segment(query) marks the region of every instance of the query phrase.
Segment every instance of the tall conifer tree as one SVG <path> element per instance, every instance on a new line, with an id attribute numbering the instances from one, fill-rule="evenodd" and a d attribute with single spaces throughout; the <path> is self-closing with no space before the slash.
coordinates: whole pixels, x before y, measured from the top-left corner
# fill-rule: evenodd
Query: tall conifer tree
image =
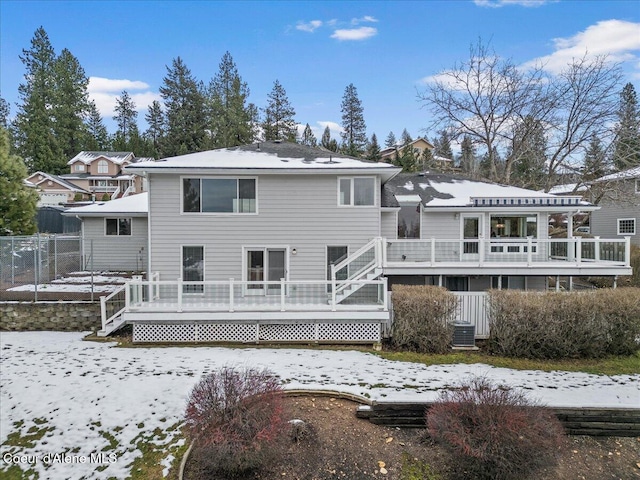
<path id="1" fill-rule="evenodd" d="M 615 129 L 616 137 L 614 141 L 614 146 L 613 159 L 615 167 L 619 170 L 623 170 L 640 165 L 640 110 L 635 89 L 632 83 L 627 83 L 620 94 L 620 104 L 618 114 L 618 121 Z"/>
<path id="2" fill-rule="evenodd" d="M 249 89 L 238 73 L 237 68 L 230 53 L 226 52 L 223 56 L 219 65 L 219 71 L 209 84 L 207 99 L 209 115 L 209 126 L 211 133 L 211 145 L 215 148 L 236 146 L 251 143 L 255 138 L 256 133 L 257 109 L 254 104 L 248 103 Z"/>
<path id="3" fill-rule="evenodd" d="M 262 125 L 265 140 L 284 140 L 292 142 L 296 140 L 297 133 L 296 124 L 294 119 L 295 111 L 288 98 L 285 90 L 278 80 L 275 80 L 272 90 L 268 95 L 268 103 L 266 108 L 264 109 L 265 115 Z"/>
<path id="4" fill-rule="evenodd" d="M 344 153 L 353 156 L 360 156 L 364 153 L 367 143 L 366 130 L 366 126 L 364 118 L 364 110 L 361 102 L 358 96 L 356 87 L 350 83 L 345 89 L 341 106 L 343 131 L 341 135 L 343 142 Z"/>
<path id="5" fill-rule="evenodd" d="M 18 88 L 20 102 L 15 122 L 16 141 L 19 154 L 25 161 L 30 171 L 42 171 L 55 174 L 66 172 L 66 160 L 61 150 L 54 132 L 53 106 L 55 101 L 55 77 L 54 73 L 55 53 L 45 29 L 41 27 L 36 30 L 29 50 L 23 50 L 20 57 L 25 67 L 24 83 L 20 84 Z"/>
<path id="6" fill-rule="evenodd" d="M 181 58 L 177 57 L 167 69 L 167 74 L 164 78 L 160 91 L 165 106 L 164 123 L 161 118 L 161 110 L 159 105 L 152 105 L 147 119 L 153 131 L 152 135 L 158 144 L 160 156 L 166 157 L 190 153 L 205 150 L 209 142 L 206 131 L 207 127 L 205 100 L 201 85 L 196 81 L 191 72 Z M 164 124 L 164 133 L 159 129 Z"/>

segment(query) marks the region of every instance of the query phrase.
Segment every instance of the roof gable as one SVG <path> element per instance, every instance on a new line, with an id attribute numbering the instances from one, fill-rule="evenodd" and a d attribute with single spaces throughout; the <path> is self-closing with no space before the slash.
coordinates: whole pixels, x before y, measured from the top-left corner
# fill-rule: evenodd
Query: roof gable
<path id="1" fill-rule="evenodd" d="M 99 159 L 106 159 L 118 165 L 121 165 L 126 162 L 132 162 L 135 158 L 133 152 L 110 152 L 88 151 L 81 151 L 66 164 L 71 165 L 78 162 L 81 162 L 85 164 L 89 164 Z"/>

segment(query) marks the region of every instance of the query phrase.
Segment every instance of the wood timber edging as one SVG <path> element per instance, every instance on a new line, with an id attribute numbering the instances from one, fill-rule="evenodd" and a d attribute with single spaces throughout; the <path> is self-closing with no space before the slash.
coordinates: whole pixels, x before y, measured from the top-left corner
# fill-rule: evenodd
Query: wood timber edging
<path id="1" fill-rule="evenodd" d="M 583 407 L 578 408 L 564 407 L 544 407 L 551 410 L 563 425 L 567 434 L 575 435 L 640 437 L 640 409 L 619 408 Z M 425 414 L 432 403 L 373 402 L 365 408 L 359 408 L 356 414 L 359 418 L 365 418 L 374 424 L 399 427 L 425 427 Z"/>

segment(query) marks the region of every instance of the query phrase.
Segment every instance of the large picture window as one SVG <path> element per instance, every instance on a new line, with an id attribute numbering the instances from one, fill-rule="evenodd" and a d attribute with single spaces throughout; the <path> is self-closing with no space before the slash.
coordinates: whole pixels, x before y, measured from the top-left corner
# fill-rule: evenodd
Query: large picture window
<path id="1" fill-rule="evenodd" d="M 354 177 L 350 178 L 339 178 L 339 193 L 338 204 L 342 206 L 371 206 L 375 205 L 375 178 L 371 177 Z"/>
<path id="2" fill-rule="evenodd" d="M 109 166 L 107 161 L 105 160 L 100 160 L 98 163 L 98 174 L 108 174 L 109 172 Z"/>
<path id="3" fill-rule="evenodd" d="M 105 218 L 105 229 L 106 235 L 111 236 L 131 236 L 131 218 Z"/>
<path id="4" fill-rule="evenodd" d="M 537 238 L 537 216 L 526 216 L 491 216 L 491 236 L 496 238 L 509 237 L 524 238 L 529 237 Z"/>
<path id="5" fill-rule="evenodd" d="M 256 179 L 217 178 L 183 178 L 183 212 L 190 213 L 256 213 Z"/>

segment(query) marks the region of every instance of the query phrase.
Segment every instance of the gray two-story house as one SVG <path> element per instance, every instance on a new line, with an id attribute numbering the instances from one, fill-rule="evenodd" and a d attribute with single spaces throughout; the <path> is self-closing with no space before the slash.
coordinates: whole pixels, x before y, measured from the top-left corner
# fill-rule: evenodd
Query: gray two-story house
<path id="1" fill-rule="evenodd" d="M 393 165 L 363 160 L 295 144 L 276 142 L 262 143 L 198 153 L 130 165 L 126 171 L 146 177 L 148 185 L 148 279 L 127 285 L 124 311 L 111 315 L 105 323 L 105 334 L 124 323 L 134 324 L 134 341 L 263 341 L 380 341 L 381 326 L 390 320 L 389 283 L 414 283 L 442 285 L 461 293 L 497 288 L 546 289 L 548 276 L 629 274 L 628 245 L 624 240 L 549 239 L 547 233 L 548 215 L 560 212 L 570 215 L 598 208 L 575 197 L 563 197 L 438 174 L 403 174 Z"/>

